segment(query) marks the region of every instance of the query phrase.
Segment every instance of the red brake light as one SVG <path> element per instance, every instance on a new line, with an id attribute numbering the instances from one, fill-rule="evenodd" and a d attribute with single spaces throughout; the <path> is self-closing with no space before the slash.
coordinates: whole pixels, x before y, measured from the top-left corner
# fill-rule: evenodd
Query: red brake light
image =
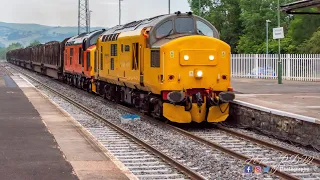
<path id="1" fill-rule="evenodd" d="M 164 100 L 168 100 L 167 96 L 168 97 L 167 95 L 171 92 L 169 91 L 162 91 L 162 99 Z"/>

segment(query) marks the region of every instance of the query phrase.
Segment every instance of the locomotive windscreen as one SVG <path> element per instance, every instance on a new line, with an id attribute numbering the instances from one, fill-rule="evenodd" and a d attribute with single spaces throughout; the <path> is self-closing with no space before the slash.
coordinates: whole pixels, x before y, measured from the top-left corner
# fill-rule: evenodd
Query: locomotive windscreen
<path id="1" fill-rule="evenodd" d="M 218 38 L 219 36 L 217 32 L 215 34 L 214 32 L 210 27 L 203 22 L 199 20 L 197 20 L 197 33 L 200 34 L 207 36 Z"/>
<path id="2" fill-rule="evenodd" d="M 175 20 L 175 26 L 177 33 L 194 33 L 194 20 L 192 18 L 188 17 L 180 17 Z"/>
<path id="3" fill-rule="evenodd" d="M 97 34 L 90 39 L 90 43 L 89 47 L 94 44 L 96 44 L 96 42 L 100 34 L 99 32 L 98 34 Z"/>

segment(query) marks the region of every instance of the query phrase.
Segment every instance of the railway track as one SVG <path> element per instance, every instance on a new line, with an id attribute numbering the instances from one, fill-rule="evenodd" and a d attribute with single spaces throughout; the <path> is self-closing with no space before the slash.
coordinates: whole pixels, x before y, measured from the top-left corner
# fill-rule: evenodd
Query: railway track
<path id="1" fill-rule="evenodd" d="M 270 167 L 270 173 L 272 173 L 286 179 L 320 179 L 320 161 L 318 158 L 307 156 L 298 152 L 297 152 L 266 142 L 254 138 L 231 130 L 221 126 L 215 129 L 199 130 L 193 130 L 185 131 L 178 128 L 176 130 L 213 147 L 221 149 L 222 151 L 245 161 L 249 164 L 260 165 L 266 167 L 266 166 Z"/>
<path id="2" fill-rule="evenodd" d="M 174 170 L 167 164 L 163 162 L 145 150 L 141 149 L 137 144 L 133 143 L 123 136 L 117 132 L 108 128 L 102 127 L 96 128 L 87 128 L 108 150 L 110 152 L 115 156 L 136 176 L 140 179 L 162 179 L 160 178 L 169 179 L 186 179 L 182 174 L 175 170 Z M 200 178 L 195 176 L 193 174 L 193 178 Z"/>
<path id="3" fill-rule="evenodd" d="M 108 126 L 102 127 L 88 128 L 87 130 L 95 137 L 127 167 L 129 168 L 132 173 L 140 179 L 170 179 L 174 180 L 189 179 L 206 179 L 197 173 L 154 148 L 142 140 L 141 140 L 120 127 L 112 123 L 93 111 L 57 91 L 25 73 L 18 71 L 29 79 L 38 83 L 43 87 L 89 115 L 104 122 Z"/>
<path id="4" fill-rule="evenodd" d="M 271 173 L 275 176 L 286 179 L 320 179 L 319 159 L 315 158 L 309 159 L 304 163 L 296 164 L 292 165 L 288 159 L 284 161 L 283 157 L 287 155 L 298 155 L 300 160 L 307 156 L 302 154 L 270 143 L 264 142 L 258 139 L 235 132 L 221 126 L 217 129 L 204 131 L 202 130 L 191 130 L 187 131 L 171 125 L 166 125 L 147 116 L 140 114 L 143 118 L 147 118 L 152 121 L 165 128 L 170 128 L 186 136 L 220 151 L 247 162 L 252 165 L 270 166 L 271 170 Z M 134 171 L 139 171 L 142 167 L 138 166 L 130 160 L 122 159 L 129 157 L 132 159 L 136 158 L 146 160 L 151 157 L 144 152 L 139 156 L 132 156 L 132 154 L 121 155 L 122 149 L 120 148 L 128 147 L 128 145 L 122 146 L 113 145 L 108 148 L 116 154 L 123 158 L 119 160 L 129 163 L 128 167 L 133 167 Z M 108 134 L 114 134 L 113 132 L 99 129 L 92 129 L 95 136 L 101 138 L 100 141 L 107 142 L 104 144 L 110 144 L 108 140 L 106 141 L 102 138 L 108 136 Z M 283 171 L 279 169 L 279 163 L 284 163 L 280 165 L 285 165 L 287 169 L 310 169 L 306 172 L 294 173 L 285 170 Z M 128 112 L 138 113 L 134 110 L 117 104 L 115 105 Z M 162 164 L 159 167 L 162 173 L 167 172 L 164 167 L 166 165 Z M 184 170 L 180 170 L 189 177 L 196 177 L 188 174 Z M 171 163 L 169 159 L 174 160 L 163 154 L 166 158 L 167 162 Z M 149 172 L 158 171 L 155 169 L 149 169 Z M 37 80 L 26 74 L 27 77 L 37 81 Z M 151 158 L 150 161 L 145 162 L 151 162 L 155 158 Z M 179 170 L 179 166 L 174 166 Z M 158 168 L 156 164 L 154 167 Z M 189 168 L 185 168 L 191 171 Z M 198 177 L 194 178 L 198 180 Z M 175 176 L 178 175 L 174 173 Z"/>
<path id="5" fill-rule="evenodd" d="M 257 139 L 251 136 L 236 132 L 222 126 L 218 126 L 218 128 L 211 128 L 206 130 L 202 129 L 199 130 L 190 128 L 186 130 L 168 124 L 166 125 L 149 117 L 144 118 L 148 118 L 164 128 L 171 128 L 184 135 L 197 141 L 219 150 L 234 157 L 242 160 L 248 164 L 255 166 L 259 165 L 263 167 L 270 167 L 270 174 L 286 179 L 313 179 L 315 180 L 320 179 L 320 159 L 315 157 L 311 157 L 290 149 Z M 292 172 L 291 170 L 303 171 L 301 172 Z M 123 108 L 129 111 L 133 111 L 125 107 Z"/>

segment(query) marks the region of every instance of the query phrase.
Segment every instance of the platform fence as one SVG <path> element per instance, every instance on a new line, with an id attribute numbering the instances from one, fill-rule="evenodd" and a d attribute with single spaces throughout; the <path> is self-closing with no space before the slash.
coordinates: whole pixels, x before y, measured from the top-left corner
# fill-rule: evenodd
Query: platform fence
<path id="1" fill-rule="evenodd" d="M 231 54 L 231 71 L 232 77 L 243 78 L 256 78 L 273 79 L 277 79 L 278 73 L 278 54 Z M 284 80 L 305 81 L 316 81 L 320 82 L 320 54 L 281 54 L 280 59 L 282 63 L 282 77 Z"/>

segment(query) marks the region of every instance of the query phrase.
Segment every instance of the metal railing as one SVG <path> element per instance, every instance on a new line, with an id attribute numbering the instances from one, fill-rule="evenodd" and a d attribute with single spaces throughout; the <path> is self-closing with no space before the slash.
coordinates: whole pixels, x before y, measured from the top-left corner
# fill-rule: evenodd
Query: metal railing
<path id="1" fill-rule="evenodd" d="M 278 73 L 278 54 L 232 54 L 231 57 L 231 73 L 232 77 L 245 78 L 256 78 L 273 79 L 277 79 Z M 286 80 L 305 81 L 320 81 L 320 54 L 281 54 L 280 56 L 282 64 L 282 78 Z"/>

